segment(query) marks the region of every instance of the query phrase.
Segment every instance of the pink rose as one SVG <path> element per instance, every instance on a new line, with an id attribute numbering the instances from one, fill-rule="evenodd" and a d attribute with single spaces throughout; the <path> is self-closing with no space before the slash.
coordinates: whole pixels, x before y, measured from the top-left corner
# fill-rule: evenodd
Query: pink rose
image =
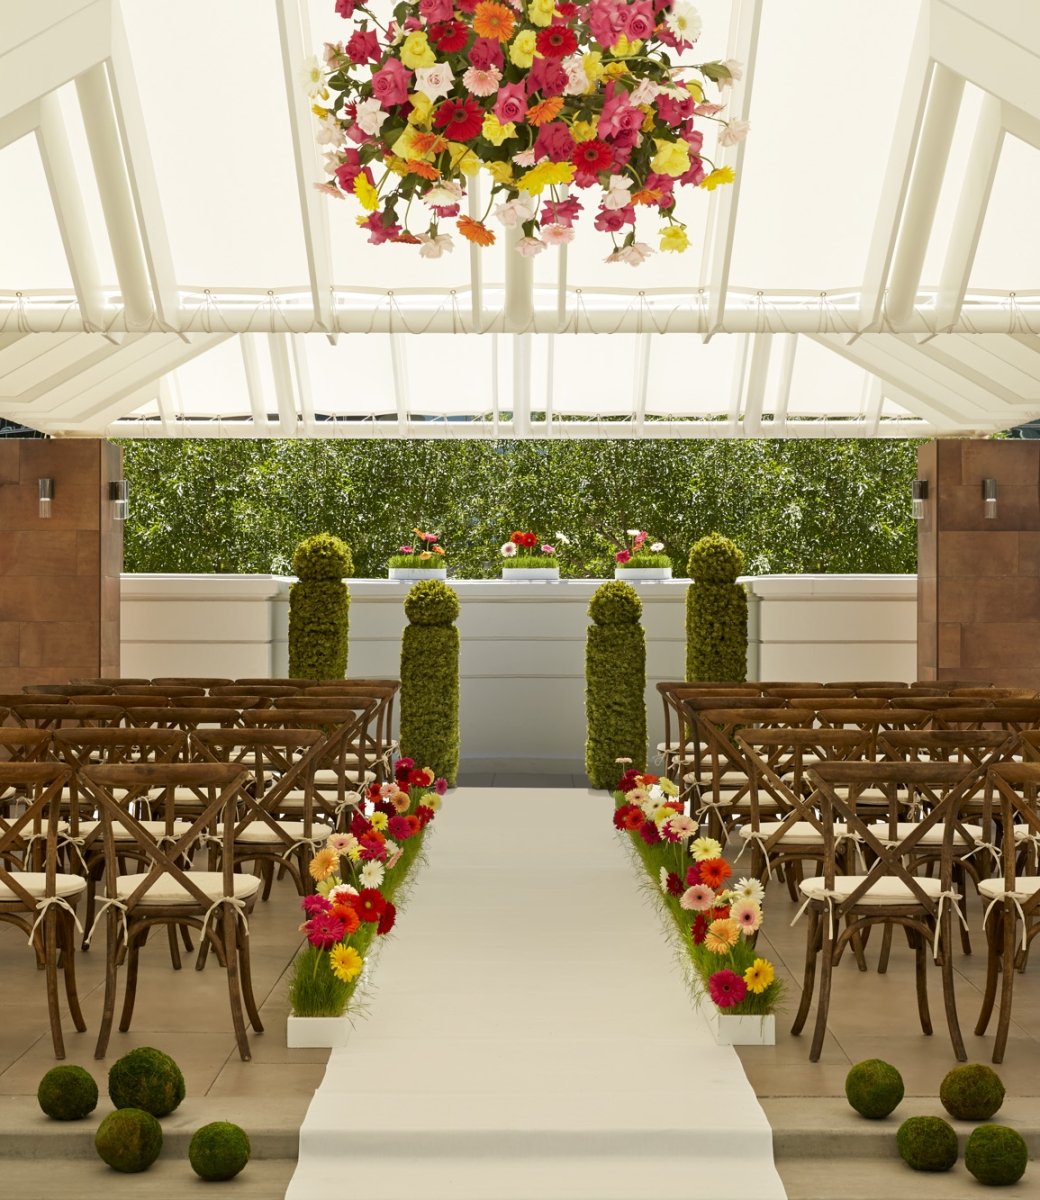
<path id="1" fill-rule="evenodd" d="M 539 92 L 543 98 L 563 95 L 568 83 L 568 74 L 559 59 L 541 57 L 535 59 L 528 72 L 527 85 L 527 95 L 532 96 Z"/>
<path id="2" fill-rule="evenodd" d="M 658 114 L 663 122 L 670 127 L 677 127 L 685 119 L 691 116 L 693 111 L 693 97 L 687 93 L 686 97 L 681 99 L 666 93 L 662 93 L 655 98 L 654 103 Z"/>
<path id="3" fill-rule="evenodd" d="M 382 212 L 374 211 L 361 223 L 361 227 L 369 230 L 369 242 L 374 245 L 379 245 L 389 241 L 394 241 L 402 231 L 401 226 L 392 222 L 388 223 Z"/>
<path id="4" fill-rule="evenodd" d="M 620 564 L 626 563 L 630 560 L 631 556 L 630 552 L 626 549 L 625 549 L 615 553 L 615 561 Z"/>
<path id="5" fill-rule="evenodd" d="M 360 156 L 358 151 L 353 149 L 345 149 L 342 154 L 344 161 L 334 172 L 338 183 L 343 190 L 348 192 L 352 191 L 354 180 L 358 174 L 364 174 L 369 183 L 373 183 L 371 172 L 369 168 L 360 166 Z"/>
<path id="6" fill-rule="evenodd" d="M 507 84 L 500 88 L 494 108 L 494 115 L 502 124 L 506 124 L 523 120 L 526 115 L 527 101 L 523 87 L 518 84 Z"/>
<path id="7" fill-rule="evenodd" d="M 582 208 L 580 201 L 575 197 L 570 197 L 564 201 L 545 201 L 542 207 L 543 217 L 546 222 L 563 226 L 570 227 L 577 218 Z"/>
<path id="8" fill-rule="evenodd" d="M 630 205 L 619 209 L 606 209 L 602 208 L 598 211 L 594 221 L 595 228 L 602 232 L 618 232 L 625 224 L 635 224 L 635 211 L 634 206 Z"/>
<path id="9" fill-rule="evenodd" d="M 453 16 L 453 9 L 452 0 L 419 0 L 419 12 L 428 24 L 437 22 L 450 20 Z"/>
<path id="10" fill-rule="evenodd" d="M 361 64 L 370 60 L 374 63 L 378 63 L 382 55 L 379 45 L 377 34 L 371 30 L 362 31 L 357 29 L 351 36 L 345 47 L 345 52 L 348 58 L 355 64 Z"/>
<path id="11" fill-rule="evenodd" d="M 646 40 L 653 32 L 655 25 L 654 17 L 650 3 L 643 2 L 630 5 L 627 10 L 626 17 L 625 34 L 631 40 Z"/>
<path id="12" fill-rule="evenodd" d="M 477 38 L 470 50 L 468 56 L 470 65 L 480 70 L 489 70 L 492 66 L 502 70 L 504 66 L 504 58 L 500 43 L 496 40 L 483 38 Z"/>
<path id="13" fill-rule="evenodd" d="M 568 161 L 573 153 L 575 145 L 573 138 L 566 124 L 560 120 L 541 125 L 534 143 L 535 158 L 547 157 L 554 162 Z"/>
<path id="14" fill-rule="evenodd" d="M 341 16 L 346 19 L 350 19 L 353 15 L 355 11 L 361 4 L 364 0 L 336 0 L 335 11 Z"/>
<path id="15" fill-rule="evenodd" d="M 372 75 L 373 96 L 379 101 L 384 109 L 407 102 L 408 88 L 412 78 L 412 72 L 406 69 L 398 58 L 387 58 L 383 67 Z"/>

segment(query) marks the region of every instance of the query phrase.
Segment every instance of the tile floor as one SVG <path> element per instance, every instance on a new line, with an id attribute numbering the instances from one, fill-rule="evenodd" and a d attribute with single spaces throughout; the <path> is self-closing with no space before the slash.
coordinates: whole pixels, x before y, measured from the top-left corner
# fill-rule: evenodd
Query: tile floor
<path id="1" fill-rule="evenodd" d="M 288 880 L 281 882 L 269 903 L 259 905 L 252 922 L 254 979 L 267 1032 L 252 1037 L 253 1061 L 241 1063 L 233 1039 L 223 974 L 212 960 L 204 973 L 171 970 L 164 939 L 157 939 L 144 956 L 137 1011 L 129 1033 L 114 1032 L 106 1061 L 94 1062 L 93 1050 L 102 1000 L 102 957 L 96 950 L 78 956 L 80 991 L 89 1031 L 78 1035 L 66 1025 L 67 1062 L 85 1065 L 103 1085 L 107 1068 L 124 1050 L 147 1043 L 172 1052 L 185 1070 L 188 1092 L 179 1123 L 186 1138 L 196 1123 L 227 1118 L 264 1132 L 259 1154 L 273 1158 L 267 1183 L 255 1185 L 255 1195 L 282 1196 L 287 1177 L 285 1164 L 311 1095 L 323 1076 L 327 1051 L 287 1049 L 285 1042 L 285 975 L 298 943 L 298 901 Z M 789 984 L 785 1011 L 778 1022 L 776 1047 L 740 1050 L 749 1079 L 772 1118 L 788 1105 L 841 1097 L 848 1065 L 868 1056 L 894 1061 L 905 1077 L 908 1100 L 935 1098 L 942 1077 L 955 1062 L 946 1031 L 937 968 L 929 977 L 935 1035 L 923 1036 L 917 1023 L 911 955 L 897 939 L 889 974 L 860 973 L 850 957 L 836 971 L 827 1042 L 819 1064 L 807 1060 L 812 1023 L 799 1039 L 787 1032 L 798 1000 L 805 941 L 805 921 L 789 927 L 796 908 L 784 889 L 770 885 L 761 944 Z M 53 1193 L 53 1170 L 73 1171 L 71 1163 L 49 1164 L 32 1158 L 73 1156 L 96 1183 L 82 1195 L 136 1194 L 132 1177 L 116 1177 L 98 1164 L 84 1136 L 45 1120 L 35 1107 L 34 1094 L 41 1075 L 54 1064 L 44 1000 L 44 982 L 20 933 L 0 924 L 0 1169 L 20 1199 Z M 1026 972 L 1016 980 L 1013 1028 L 1002 1073 L 1015 1119 L 1040 1128 L 1040 964 L 1035 955 Z M 993 1038 L 973 1035 L 984 972 L 980 904 L 970 911 L 975 954 L 955 957 L 962 1030 L 971 1060 L 989 1062 Z M 512 786 L 550 786 L 545 777 L 524 777 Z M 163 1184 L 163 1197 L 178 1197 L 180 1184 Z M 185 1167 L 179 1178 L 190 1191 L 195 1179 Z M 653 916 L 647 912 L 648 937 L 657 935 Z M 104 1086 L 98 1116 L 107 1110 Z M 870 947 L 868 961 L 876 961 L 876 948 Z M 55 1149 L 43 1151 L 40 1137 Z"/>

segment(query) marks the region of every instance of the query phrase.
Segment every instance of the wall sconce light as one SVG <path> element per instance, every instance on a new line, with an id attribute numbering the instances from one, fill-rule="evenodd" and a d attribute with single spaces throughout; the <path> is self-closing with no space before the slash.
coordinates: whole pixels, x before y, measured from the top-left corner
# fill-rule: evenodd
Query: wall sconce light
<path id="1" fill-rule="evenodd" d="M 995 519 L 997 515 L 997 481 L 994 479 L 984 479 L 982 486 L 984 505 L 984 517 L 987 519 Z"/>
<path id="2" fill-rule="evenodd" d="M 124 479 L 116 481 L 111 481 L 109 485 L 109 497 L 112 507 L 112 518 L 117 521 L 125 521 L 128 516 L 128 482 Z"/>
<path id="3" fill-rule="evenodd" d="M 923 520 L 925 515 L 925 503 L 928 498 L 928 481 L 917 479 L 912 482 L 912 518 L 917 521 Z"/>
<path id="4" fill-rule="evenodd" d="M 38 478 L 38 517 L 45 519 L 52 518 L 52 505 L 54 486 L 54 480 L 50 478 Z"/>

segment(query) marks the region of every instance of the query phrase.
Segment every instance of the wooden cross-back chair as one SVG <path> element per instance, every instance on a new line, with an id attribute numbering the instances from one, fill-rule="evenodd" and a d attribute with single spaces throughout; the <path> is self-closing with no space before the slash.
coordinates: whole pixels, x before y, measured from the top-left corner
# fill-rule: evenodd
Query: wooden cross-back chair
<path id="1" fill-rule="evenodd" d="M 355 692 L 330 692 L 286 698 L 278 702 L 278 707 L 286 711 L 318 711 L 355 708 L 370 703 L 374 705 L 368 721 L 358 735 L 358 739 L 345 747 L 342 756 L 343 767 L 354 786 L 362 789 L 370 783 L 386 781 L 390 774 L 389 765 L 394 743 L 387 718 L 398 688 L 361 687 Z M 338 783 L 330 768 L 320 768 L 314 777 L 318 787 L 326 789 L 332 788 Z"/>
<path id="2" fill-rule="evenodd" d="M 763 695 L 776 696 L 789 701 L 797 700 L 820 699 L 833 703 L 839 702 L 840 698 L 854 696 L 851 688 L 841 688 L 822 685 L 812 686 L 800 686 L 766 685 L 763 689 Z"/>
<path id="3" fill-rule="evenodd" d="M 248 924 L 261 883 L 259 877 L 234 871 L 233 836 L 239 803 L 243 803 L 249 772 L 240 765 L 220 763 L 151 763 L 88 767 L 81 772 L 81 781 L 100 809 L 105 839 L 105 916 L 107 924 L 104 1009 L 95 1052 L 97 1059 L 106 1054 L 115 1012 L 118 967 L 125 957 L 125 991 L 118 1029 L 128 1031 L 134 1010 L 140 953 L 152 928 L 189 926 L 199 931 L 201 942 L 196 968 L 201 970 L 206 960 L 205 950 L 211 945 L 226 972 L 231 1015 L 240 1057 L 247 1061 L 251 1056 L 245 1025 L 246 1018 L 257 1033 L 263 1029 L 252 990 Z M 153 837 L 133 814 L 123 797 L 137 795 L 143 790 L 158 792 L 162 814 L 170 834 L 164 841 Z M 221 839 L 222 865 L 220 871 L 202 871 L 186 866 L 200 837 L 214 834 L 218 826 L 224 830 Z M 175 794 L 185 787 L 210 798 L 184 834 L 174 836 Z M 145 869 L 128 874 L 120 873 L 118 848 L 125 833 L 132 838 Z"/>
<path id="4" fill-rule="evenodd" d="M 210 689 L 210 695 L 228 698 L 230 702 L 234 703 L 233 697 L 259 697 L 271 700 L 275 700 L 288 696 L 300 695 L 301 688 L 297 686 L 259 682 L 255 682 L 247 685 L 240 683 L 218 686 Z"/>
<path id="5" fill-rule="evenodd" d="M 821 762 L 806 772 L 817 793 L 824 844 L 822 873 L 799 884 L 808 918 L 803 991 L 791 1033 L 800 1034 L 808 1016 L 820 962 L 816 1021 L 809 1059 L 818 1061 L 826 1032 L 833 970 L 847 944 L 856 948 L 860 970 L 866 970 L 860 949 L 865 935 L 875 926 L 901 925 L 915 956 L 918 1014 L 922 1031 L 932 1033 L 927 996 L 926 959 L 930 949 L 940 963 L 946 1019 L 955 1055 L 962 1062 L 966 1056 L 956 1010 L 951 941 L 951 915 L 960 899 L 953 886 L 953 844 L 956 836 L 971 840 L 960 816 L 960 801 L 977 787 L 979 770 L 966 764 L 910 762 Z M 857 793 L 867 788 L 882 790 L 888 797 L 887 826 L 891 837 L 879 837 L 871 819 L 876 810 L 863 813 L 856 801 Z M 929 806 L 905 837 L 896 836 L 903 813 L 902 794 L 910 790 L 929 795 Z M 916 875 L 920 848 L 936 826 L 942 830 L 938 875 Z M 845 860 L 836 830 L 841 824 L 870 860 L 860 873 L 842 873 Z M 887 1031 L 892 1030 L 892 1014 L 888 1014 Z"/>
<path id="6" fill-rule="evenodd" d="M 50 730 L 73 726 L 107 726 L 121 724 L 125 714 L 123 708 L 119 705 L 71 702 L 57 703 L 38 703 L 34 702 L 12 705 L 10 711 L 11 718 L 23 727 Z"/>
<path id="7" fill-rule="evenodd" d="M 128 721 L 137 727 L 148 726 L 178 730 L 189 734 L 201 726 L 227 727 L 242 724 L 242 709 L 235 706 L 231 698 L 226 698 L 226 705 L 211 706 L 169 704 L 160 706 L 152 705 L 130 708 L 127 712 Z"/>
<path id="8" fill-rule="evenodd" d="M 816 810 L 815 793 L 806 776 L 807 769 L 821 761 L 863 759 L 869 751 L 869 737 L 860 730 L 847 729 L 743 727 L 736 731 L 736 742 L 745 757 L 750 782 L 748 820 L 737 832 L 753 850 L 753 871 L 764 885 L 772 872 L 782 873 L 792 898 L 797 898 L 797 887 L 803 877 L 805 861 L 822 863 L 824 838 Z"/>
<path id="9" fill-rule="evenodd" d="M 359 697 L 353 704 L 338 698 L 337 707 L 279 708 L 243 712 L 243 723 L 248 728 L 317 729 L 325 734 L 325 741 L 316 756 L 313 779 L 314 787 L 313 807 L 316 818 L 324 823 L 328 819 L 335 829 L 345 828 L 353 809 L 360 801 L 365 779 L 376 776 L 366 768 L 365 749 L 375 744 L 371 728 L 377 717 L 379 701 L 371 697 Z M 299 815 L 307 800 L 296 788 L 281 797 L 283 816 L 290 819 Z"/>
<path id="10" fill-rule="evenodd" d="M 105 849 L 102 825 L 90 795 L 85 795 L 80 781 L 83 769 L 91 766 L 149 762 L 164 763 L 183 757 L 187 746 L 187 735 L 173 730 L 119 726 L 105 728 L 73 727 L 55 731 L 51 737 L 51 753 L 73 771 L 62 803 L 69 820 L 64 842 L 75 849 L 73 866 L 78 864 L 87 882 L 86 931 L 90 930 L 95 914 L 97 885 L 103 876 L 105 867 Z M 159 841 L 181 836 L 189 828 L 190 822 L 177 820 L 168 828 L 165 820 L 154 819 L 151 810 L 151 797 L 146 789 L 137 794 L 124 796 L 124 803 L 131 806 L 142 827 Z M 126 831 L 117 829 L 114 835 L 122 866 L 135 857 L 134 840 Z M 171 955 L 175 964 L 180 963 L 176 940 L 171 937 Z"/>
<path id="11" fill-rule="evenodd" d="M 697 686 L 688 685 L 671 693 L 678 719 L 678 740 L 685 749 L 678 781 L 680 788 L 680 798 L 685 802 L 699 798 L 701 788 L 713 782 L 705 770 L 707 746 L 698 718 L 700 712 L 713 708 L 731 709 L 748 707 L 763 708 L 771 707 L 780 708 L 786 707 L 786 701 L 780 697 L 764 697 L 756 684 L 754 691 L 741 691 L 737 689 L 720 689 L 705 692 Z"/>
<path id="12" fill-rule="evenodd" d="M 987 942 L 987 971 L 983 999 L 974 1033 L 984 1035 L 990 1023 L 999 986 L 998 1016 L 992 1059 L 995 1063 L 1003 1062 L 1010 1025 L 1015 974 L 1024 967 L 1030 945 L 1040 929 L 1040 882 L 1034 852 L 1022 859 L 1022 847 L 1040 845 L 1040 763 L 1034 761 L 995 763 L 987 772 L 987 797 L 1001 830 L 1002 870 L 996 877 L 980 882 L 980 893 L 986 906 L 984 924 Z"/>
<path id="13" fill-rule="evenodd" d="M 698 820 L 706 820 L 710 834 L 725 844 L 729 834 L 747 819 L 750 808 L 751 782 L 746 758 L 734 738 L 738 729 L 762 727 L 808 727 L 812 725 L 812 714 L 788 707 L 783 701 L 771 704 L 768 697 L 762 697 L 765 703 L 731 708 L 724 700 L 717 707 L 697 710 L 697 738 L 703 744 L 709 769 L 707 785 L 694 788 L 697 804 L 692 813 Z"/>
<path id="14" fill-rule="evenodd" d="M 948 708 L 936 714 L 936 726 L 954 729 L 984 727 L 997 728 L 1017 734 L 1040 726 L 1040 702 L 1023 702 L 999 701 L 992 704 L 978 707 L 971 706 Z"/>
<path id="15" fill-rule="evenodd" d="M 169 677 L 155 677 L 150 681 L 153 686 L 163 687 L 168 685 L 185 686 L 207 690 L 213 687 L 233 685 L 235 681 L 225 677 L 173 676 Z"/>
<path id="16" fill-rule="evenodd" d="M 699 748 L 691 738 L 688 717 L 682 707 L 682 700 L 710 697 L 756 697 L 762 694 L 760 685 L 753 683 L 691 683 L 687 681 L 662 681 L 655 684 L 663 704 L 664 741 L 656 745 L 663 767 L 663 773 L 679 786 L 689 765 L 698 776 L 700 772 Z"/>
<path id="17" fill-rule="evenodd" d="M 7 820 L 0 820 L 0 922 L 14 926 L 27 936 L 35 950 L 37 965 L 45 969 L 48 1014 L 55 1058 L 65 1058 L 57 973 L 62 972 L 67 1003 L 74 1027 L 82 1033 L 86 1028 L 77 993 L 75 967 L 76 907 L 87 886 L 81 876 L 59 871 L 60 802 L 63 789 L 71 775 L 66 765 L 50 762 L 0 762 L 0 791 L 18 790 L 26 799 L 25 810 Z"/>
<path id="18" fill-rule="evenodd" d="M 388 679 L 349 679 L 338 685 L 326 685 L 305 689 L 302 696 L 288 701 L 288 707 L 300 707 L 304 699 L 311 698 L 318 699 L 321 703 L 335 706 L 339 698 L 351 703 L 358 698 L 371 696 L 381 703 L 372 723 L 374 743 L 369 749 L 369 760 L 378 782 L 384 782 L 390 777 L 392 759 L 400 749 L 395 735 L 393 718 L 395 701 L 400 689 L 400 681 Z"/>
<path id="19" fill-rule="evenodd" d="M 276 865 L 289 871 L 301 897 L 314 889 L 306 867 L 308 859 L 336 829 L 336 823 L 314 820 L 315 792 L 313 776 L 327 739 L 321 730 L 276 727 L 197 731 L 190 737 L 193 761 L 229 763 L 246 768 L 250 774 L 250 785 L 244 792 L 233 830 L 232 844 L 236 865 L 249 861 L 256 863 L 264 883 L 263 900 L 269 897 Z M 290 820 L 282 814 L 293 807 L 299 798 L 299 812 Z M 214 846 L 223 847 L 223 828 L 218 824 Z M 214 855 L 214 862 L 220 863 L 220 851 Z"/>
<path id="20" fill-rule="evenodd" d="M 271 686 L 292 688 L 298 691 L 306 687 L 317 686 L 323 681 L 316 679 L 289 677 L 250 677 L 246 678 L 239 678 L 231 682 L 228 686 L 245 686 L 249 688 L 256 686 L 265 687 Z"/>
<path id="21" fill-rule="evenodd" d="M 906 689 L 909 685 L 904 681 L 880 680 L 847 680 L 830 682 L 826 686 L 837 688 L 848 689 L 857 695 L 862 693 L 862 689 Z"/>
<path id="22" fill-rule="evenodd" d="M 0 761 L 12 763 L 33 762 L 40 761 L 48 757 L 51 736 L 49 731 L 15 726 L 0 726 Z M 0 790 L 0 817 L 9 812 L 12 805 L 22 798 L 23 794 L 17 787 L 6 787 Z"/>

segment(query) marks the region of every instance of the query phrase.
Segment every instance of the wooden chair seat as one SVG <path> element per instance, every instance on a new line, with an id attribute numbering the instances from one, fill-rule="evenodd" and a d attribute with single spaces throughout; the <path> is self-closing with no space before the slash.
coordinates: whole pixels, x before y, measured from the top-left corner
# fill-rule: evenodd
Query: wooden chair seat
<path id="1" fill-rule="evenodd" d="M 783 843 L 785 848 L 789 846 L 821 846 L 823 842 L 823 832 L 810 821 L 797 821 L 784 828 L 784 821 L 765 821 L 759 823 L 757 832 L 750 825 L 738 827 L 737 834 L 745 841 L 769 838 L 783 830 Z M 846 838 L 848 831 L 847 825 L 839 822 L 834 825 L 835 838 Z"/>
<path id="2" fill-rule="evenodd" d="M 1033 897 L 1040 891 L 1040 876 L 1022 876 L 1015 876 L 1013 888 L 1009 891 L 1005 890 L 1005 883 L 1002 878 L 986 879 L 979 882 L 979 892 L 985 901 L 990 901 L 1002 899 L 1006 896 L 1022 902 Z"/>
<path id="3" fill-rule="evenodd" d="M 897 822 L 893 831 L 887 822 L 872 822 L 867 827 L 881 843 L 887 845 L 895 844 L 908 838 L 916 827 L 917 822 Z M 970 846 L 987 841 L 984 826 L 972 824 L 963 824 L 953 831 L 954 854 L 957 847 Z M 942 826 L 931 826 L 918 840 L 917 845 L 937 848 L 942 846 L 944 833 Z"/>
<path id="4" fill-rule="evenodd" d="M 883 877 L 872 881 L 864 892 L 855 900 L 858 906 L 883 906 L 904 907 L 917 911 L 920 907 L 920 901 L 906 881 L 891 877 Z M 815 876 L 801 881 L 799 887 L 804 897 L 816 900 L 823 899 L 828 892 L 836 898 L 847 899 L 868 879 L 868 875 L 837 875 L 829 886 L 823 876 Z M 944 890 L 940 879 L 928 876 L 916 876 L 916 883 L 927 896 L 937 900 Z M 952 899 L 957 898 L 948 892 Z"/>
<path id="5" fill-rule="evenodd" d="M 177 879 L 170 876 L 165 876 L 149 888 L 145 896 L 136 906 L 137 910 L 184 906 L 200 908 L 199 899 Z M 183 873 L 208 899 L 215 901 L 226 895 L 223 872 L 190 870 Z M 233 878 L 233 894 L 236 899 L 245 900 L 256 895 L 262 883 L 259 877 L 248 874 L 236 874 Z M 119 900 L 127 900 L 149 877 L 147 872 L 118 875 L 116 882 L 116 895 Z"/>
<path id="6" fill-rule="evenodd" d="M 47 879 L 46 872 L 32 871 L 10 871 L 9 877 L 28 892 L 35 899 L 43 898 L 47 893 Z M 54 875 L 54 886 L 52 894 L 64 898 L 81 895 L 86 887 L 86 880 L 81 876 L 58 872 Z M 25 907 L 23 901 L 13 889 L 0 881 L 0 905 L 14 905 L 20 908 Z"/>
<path id="7" fill-rule="evenodd" d="M 296 843 L 306 841 L 315 843 L 324 842 L 335 830 L 334 826 L 312 821 L 309 831 L 304 821 L 279 821 L 275 823 L 283 836 L 279 838 L 265 823 L 253 822 L 235 834 L 235 846 L 248 845 L 271 845 L 283 848 L 286 837 Z M 217 836 L 223 836 L 223 825 L 217 825 Z"/>

